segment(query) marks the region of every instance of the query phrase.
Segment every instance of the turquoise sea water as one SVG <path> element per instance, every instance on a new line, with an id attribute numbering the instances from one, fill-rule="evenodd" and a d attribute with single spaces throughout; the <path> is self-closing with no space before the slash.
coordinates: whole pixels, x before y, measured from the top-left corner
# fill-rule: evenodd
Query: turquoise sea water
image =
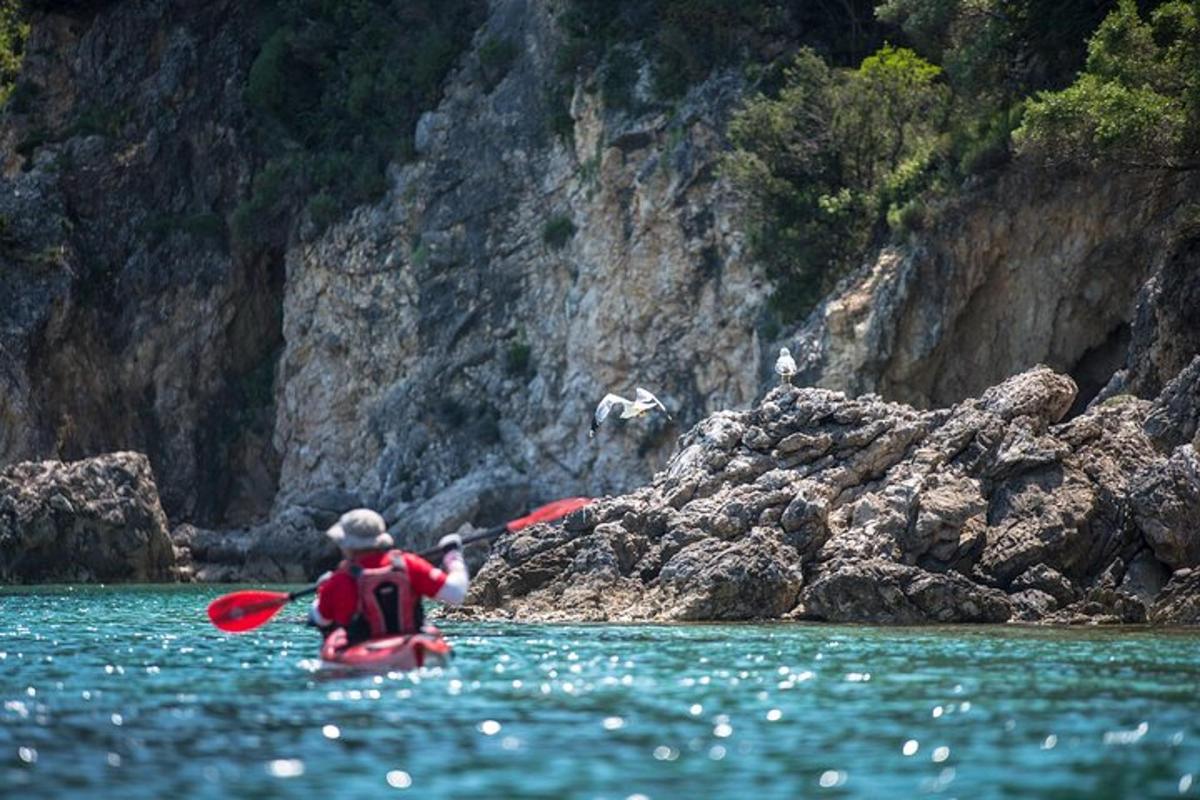
<path id="1" fill-rule="evenodd" d="M 0 593 L 0 795 L 15 797 L 245 797 L 366 796 L 603 798 L 748 797 L 1171 797 L 1200 795 L 1200 634 L 1146 631 L 979 628 L 908 629 L 832 626 L 559 626 L 454 623 L 445 626 L 457 648 L 453 667 L 419 674 L 331 679 L 313 673 L 316 635 L 298 624 L 301 608 L 288 609 L 254 633 L 232 637 L 213 629 L 204 616 L 205 605 L 227 587 L 132 588 L 58 588 Z"/>

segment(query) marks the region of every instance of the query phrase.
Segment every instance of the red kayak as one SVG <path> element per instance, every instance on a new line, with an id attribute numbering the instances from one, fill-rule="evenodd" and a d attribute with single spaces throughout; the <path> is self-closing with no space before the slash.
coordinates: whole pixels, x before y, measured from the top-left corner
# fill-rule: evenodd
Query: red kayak
<path id="1" fill-rule="evenodd" d="M 363 671 L 406 671 L 426 667 L 446 666 L 452 654 L 451 646 L 436 628 L 426 627 L 421 633 L 393 636 L 369 640 L 348 646 L 345 631 L 339 628 L 325 640 L 320 652 L 322 668 Z"/>

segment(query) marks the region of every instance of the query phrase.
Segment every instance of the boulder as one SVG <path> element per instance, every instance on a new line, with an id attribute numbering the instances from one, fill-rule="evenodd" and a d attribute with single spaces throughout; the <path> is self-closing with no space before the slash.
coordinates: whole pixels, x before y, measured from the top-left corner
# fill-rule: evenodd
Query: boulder
<path id="1" fill-rule="evenodd" d="M 69 463 L 50 461 L 17 463 L 0 470 L 0 583 L 95 582 L 145 582 L 170 581 L 178 579 L 175 555 L 148 457 L 137 452 L 117 452 Z"/>

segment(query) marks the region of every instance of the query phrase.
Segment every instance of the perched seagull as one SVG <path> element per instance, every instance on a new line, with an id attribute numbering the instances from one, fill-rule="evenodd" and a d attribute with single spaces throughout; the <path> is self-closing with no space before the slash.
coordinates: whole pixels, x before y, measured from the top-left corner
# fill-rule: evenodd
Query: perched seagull
<path id="1" fill-rule="evenodd" d="M 601 400 L 594 413 L 589 433 L 589 438 L 594 437 L 596 431 L 602 422 L 607 418 L 614 407 L 621 406 L 619 417 L 623 420 L 641 416 L 657 408 L 666 414 L 668 420 L 672 419 L 662 402 L 645 388 L 636 387 L 636 400 L 632 401 L 615 394 L 609 393 Z"/>
<path id="2" fill-rule="evenodd" d="M 797 372 L 797 366 L 788 349 L 789 348 L 782 347 L 774 366 L 774 370 L 780 377 L 780 385 L 791 385 L 791 379 Z"/>

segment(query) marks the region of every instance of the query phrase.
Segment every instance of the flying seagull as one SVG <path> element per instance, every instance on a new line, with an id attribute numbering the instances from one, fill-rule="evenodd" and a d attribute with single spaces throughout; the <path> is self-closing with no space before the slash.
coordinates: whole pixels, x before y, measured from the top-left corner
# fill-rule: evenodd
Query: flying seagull
<path id="1" fill-rule="evenodd" d="M 782 347 L 774 366 L 774 370 L 780 377 L 780 385 L 791 385 L 791 379 L 797 372 L 797 366 L 788 349 L 789 348 Z"/>
<path id="2" fill-rule="evenodd" d="M 589 438 L 594 437 L 596 431 L 614 408 L 620 406 L 620 419 L 628 419 L 641 416 L 657 408 L 666 414 L 668 420 L 672 419 L 665 407 L 659 399 L 642 387 L 636 387 L 636 400 L 632 401 L 618 395 L 609 393 L 601 400 L 594 413 L 589 433 Z"/>

